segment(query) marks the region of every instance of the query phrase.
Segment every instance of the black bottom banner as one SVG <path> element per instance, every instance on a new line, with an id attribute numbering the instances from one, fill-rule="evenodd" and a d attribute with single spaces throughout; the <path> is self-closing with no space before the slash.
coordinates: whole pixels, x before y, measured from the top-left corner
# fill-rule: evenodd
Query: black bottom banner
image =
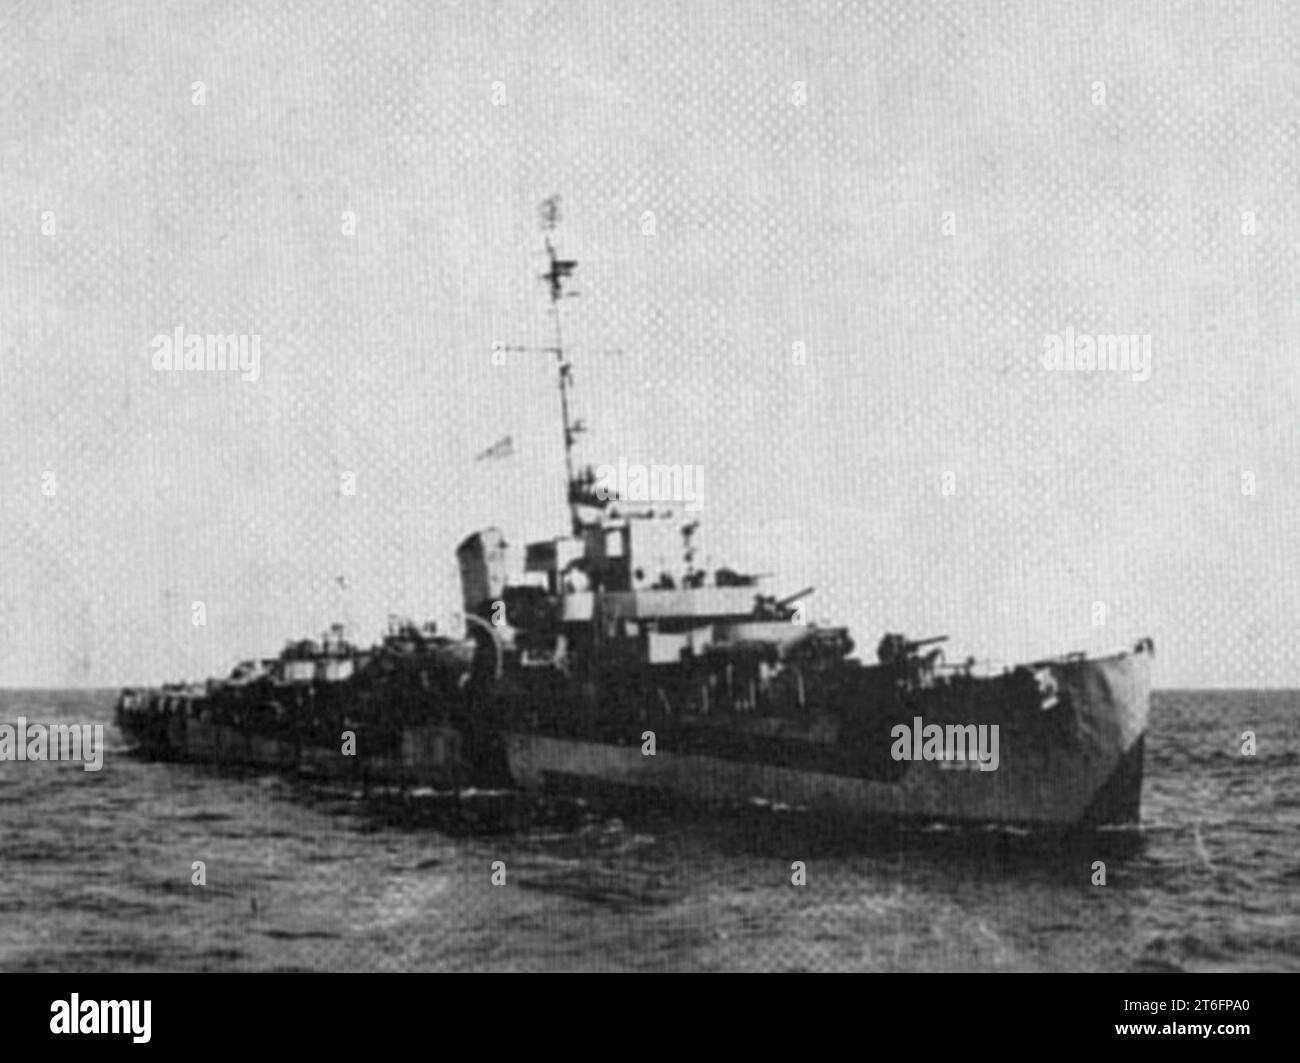
<path id="1" fill-rule="evenodd" d="M 696 977 L 680 980 L 632 976 L 631 981 L 585 975 L 520 978 L 427 974 L 104 975 L 43 974 L 0 977 L 9 1048 L 148 1051 L 198 1049 L 204 1052 L 345 1052 L 423 1043 L 433 1051 L 478 1045 L 491 1054 L 516 1045 L 531 1051 L 563 1050 L 566 1044 L 595 1053 L 662 1041 L 675 1052 L 708 1050 L 823 1051 L 832 1043 L 899 1047 L 914 1038 L 918 1048 L 946 1044 L 958 1049 L 1140 1046 L 1206 1046 L 1220 1053 L 1280 1046 L 1295 1032 L 1295 975 L 1080 975 L 962 974 Z"/>

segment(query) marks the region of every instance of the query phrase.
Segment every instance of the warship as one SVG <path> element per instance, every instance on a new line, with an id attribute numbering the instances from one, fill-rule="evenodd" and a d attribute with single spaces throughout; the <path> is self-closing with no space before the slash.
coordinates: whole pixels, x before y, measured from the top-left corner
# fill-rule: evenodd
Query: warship
<path id="1" fill-rule="evenodd" d="M 835 818 L 1083 830 L 1139 822 L 1152 641 L 1101 658 L 1075 652 L 978 675 L 972 662 L 945 664 L 941 636 L 916 639 L 887 632 L 869 663 L 858 659 L 848 628 L 811 622 L 803 602 L 812 587 L 781 597 L 765 591 L 766 576 L 698 565 L 696 515 L 609 488 L 609 475 L 574 463 L 582 423 L 571 416 L 572 366 L 561 340 L 560 306 L 578 262 L 560 257 L 552 241 L 558 212 L 552 199 L 542 207 L 550 313 L 558 381 L 569 521 L 565 533 L 517 548 L 498 527 L 479 528 L 457 546 L 465 630 L 456 638 L 410 623 L 395 623 L 379 646 L 360 652 L 336 629 L 320 643 L 292 643 L 278 658 L 244 663 L 225 681 L 121 692 L 117 719 L 127 738 L 149 756 L 275 768 L 409 786 L 510 786 L 529 791 L 641 794 L 715 806 L 766 804 Z M 680 560 L 664 563 L 666 537 Z M 664 478 L 682 477 L 675 467 L 658 468 Z"/>

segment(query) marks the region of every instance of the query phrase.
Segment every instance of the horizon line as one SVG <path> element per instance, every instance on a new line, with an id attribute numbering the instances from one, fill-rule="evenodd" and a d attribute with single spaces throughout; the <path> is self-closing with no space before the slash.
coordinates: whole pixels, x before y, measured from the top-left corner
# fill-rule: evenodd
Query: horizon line
<path id="1" fill-rule="evenodd" d="M 128 687 L 135 689 L 148 689 L 161 688 L 162 684 L 127 683 L 111 685 L 12 685 L 0 684 L 0 692 L 14 692 L 37 691 L 46 692 L 69 691 L 110 691 L 117 692 Z M 1172 693 L 1226 691 L 1239 692 L 1300 692 L 1300 686 L 1287 686 L 1267 684 L 1258 686 L 1207 685 L 1203 686 L 1151 686 L 1151 693 Z M 207 680 L 198 680 L 191 684 L 182 685 L 200 685 Z"/>

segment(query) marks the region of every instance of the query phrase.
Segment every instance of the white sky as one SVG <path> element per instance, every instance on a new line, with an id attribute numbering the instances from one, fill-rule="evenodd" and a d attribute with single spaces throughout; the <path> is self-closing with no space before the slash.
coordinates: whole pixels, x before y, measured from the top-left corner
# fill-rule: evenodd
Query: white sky
<path id="1" fill-rule="evenodd" d="M 554 369 L 543 354 L 491 362 L 492 343 L 547 343 L 536 203 L 562 195 L 561 248 L 581 262 L 566 316 L 589 461 L 702 465 L 706 484 L 701 537 L 714 563 L 778 572 L 777 593 L 816 584 L 810 615 L 849 624 L 867 654 L 885 630 L 952 635 L 951 654 L 1003 661 L 1155 638 L 1160 685 L 1297 686 L 1298 397 L 1297 177 L 1300 11 L 1284 3 L 882 3 L 274 3 L 30 5 L 0 22 L 0 685 L 101 685 L 203 677 L 344 618 L 369 640 L 391 612 L 443 619 L 459 604 L 453 549 L 463 534 L 492 521 L 517 540 L 564 529 Z M 151 370 L 152 337 L 180 328 L 261 336 L 261 378 Z M 1044 337 L 1065 331 L 1151 335 L 1152 379 L 1043 370 Z M 510 432 L 516 458 L 475 465 L 472 456 Z M 340 473 L 356 473 L 357 495 L 340 494 Z"/>

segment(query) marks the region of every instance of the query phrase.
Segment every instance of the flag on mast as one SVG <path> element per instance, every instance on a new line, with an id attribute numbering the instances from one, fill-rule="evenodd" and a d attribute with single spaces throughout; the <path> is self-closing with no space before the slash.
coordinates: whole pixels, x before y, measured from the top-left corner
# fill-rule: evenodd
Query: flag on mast
<path id="1" fill-rule="evenodd" d="M 476 456 L 475 461 L 490 460 L 512 457 L 514 453 L 512 436 L 507 435 Z"/>

